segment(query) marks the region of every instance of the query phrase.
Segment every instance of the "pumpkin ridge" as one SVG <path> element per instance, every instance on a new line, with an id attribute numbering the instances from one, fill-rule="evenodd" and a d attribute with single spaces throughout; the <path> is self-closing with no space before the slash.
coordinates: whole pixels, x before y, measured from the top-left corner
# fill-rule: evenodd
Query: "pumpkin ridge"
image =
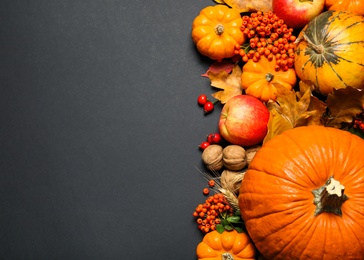
<path id="1" fill-rule="evenodd" d="M 307 148 L 305 149 L 302 148 L 300 143 L 296 142 L 295 138 L 289 135 L 285 135 L 290 139 L 289 141 L 294 143 L 296 146 L 295 148 L 300 150 L 302 155 L 303 153 L 305 156 L 305 158 L 309 158 L 311 159 L 311 157 L 307 155 Z M 310 165 L 308 166 L 315 170 L 315 174 L 318 175 L 316 171 L 316 169 L 315 165 L 316 165 L 312 160 L 305 160 L 305 163 Z M 315 183 L 311 177 L 312 176 L 307 176 L 305 177 L 309 177 L 310 182 L 311 185 L 315 186 Z M 301 179 L 304 183 L 309 184 L 308 182 Z M 295 163 L 298 165 L 300 165 L 300 163 Z M 295 162 L 294 159 L 293 162 Z M 320 155 L 323 156 L 325 155 Z M 314 138 L 313 136 L 312 138 Z"/>
<path id="2" fill-rule="evenodd" d="M 346 229 L 350 229 L 350 230 L 355 238 L 356 238 L 357 243 L 361 248 L 364 255 L 364 246 L 360 243 L 360 239 L 357 235 L 357 232 L 364 232 L 363 229 L 363 227 L 361 231 L 354 232 L 356 231 L 356 229 L 352 229 L 352 227 L 350 226 L 344 225 L 345 230 Z M 345 215 L 351 219 L 351 221 L 355 222 L 357 227 L 361 227 L 362 225 L 357 220 L 356 222 L 357 217 L 352 217 L 348 214 Z M 355 211 L 356 212 L 359 214 L 361 214 L 361 212 Z M 351 209 L 354 210 L 355 210 L 355 208 Z"/>
<path id="3" fill-rule="evenodd" d="M 333 72 L 337 77 L 340 81 L 341 82 L 347 87 L 348 87 L 348 86 L 345 81 L 344 81 L 340 75 L 334 68 L 330 62 L 327 62 L 328 66 L 330 67 Z M 336 57 L 340 58 L 342 57 L 338 56 Z M 341 59 L 345 60 L 344 58 Z M 319 87 L 319 84 L 318 85 Z"/>

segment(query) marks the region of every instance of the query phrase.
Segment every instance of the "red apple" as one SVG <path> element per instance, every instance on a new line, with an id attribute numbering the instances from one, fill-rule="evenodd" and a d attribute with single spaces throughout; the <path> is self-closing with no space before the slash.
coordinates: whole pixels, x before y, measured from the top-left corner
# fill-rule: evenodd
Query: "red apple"
<path id="1" fill-rule="evenodd" d="M 222 109 L 218 125 L 221 136 L 227 141 L 233 144 L 244 146 L 250 146 L 258 144 L 263 140 L 267 133 L 267 125 L 269 117 L 269 111 L 265 105 L 257 98 L 247 95 L 237 95 L 226 102 Z"/>
<path id="2" fill-rule="evenodd" d="M 287 26 L 296 29 L 301 29 L 311 20 L 320 14 L 324 9 L 325 0 L 272 0 L 272 7 L 273 11 L 279 18 L 283 19 Z"/>

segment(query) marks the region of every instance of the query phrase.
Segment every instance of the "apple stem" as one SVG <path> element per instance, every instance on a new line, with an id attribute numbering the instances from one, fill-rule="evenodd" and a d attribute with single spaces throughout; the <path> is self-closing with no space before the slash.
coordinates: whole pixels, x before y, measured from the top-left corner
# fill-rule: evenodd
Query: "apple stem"
<path id="1" fill-rule="evenodd" d="M 313 0 L 299 0 L 299 2 L 313 2 Z"/>
<path id="2" fill-rule="evenodd" d="M 269 82 L 273 80 L 274 76 L 272 73 L 268 72 L 265 77 L 268 82 Z"/>

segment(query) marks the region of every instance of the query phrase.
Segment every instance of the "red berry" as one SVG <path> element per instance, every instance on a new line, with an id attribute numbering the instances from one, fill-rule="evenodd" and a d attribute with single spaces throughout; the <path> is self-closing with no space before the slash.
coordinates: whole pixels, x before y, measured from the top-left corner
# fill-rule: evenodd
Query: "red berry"
<path id="1" fill-rule="evenodd" d="M 211 143 L 205 141 L 201 143 L 199 147 L 203 150 L 207 148 L 210 144 Z"/>
<path id="2" fill-rule="evenodd" d="M 200 96 L 199 94 L 197 101 L 199 105 L 204 106 L 208 100 L 206 95 L 205 94 L 201 94 Z"/>
<path id="3" fill-rule="evenodd" d="M 211 144 L 216 144 L 220 143 L 221 139 L 221 135 L 219 133 L 215 133 L 213 134 L 209 134 L 207 137 L 207 141 Z"/>
<path id="4" fill-rule="evenodd" d="M 213 134 L 209 134 L 207 137 L 207 142 L 210 142 L 208 143 L 213 144 L 213 139 L 212 141 L 213 137 Z"/>
<path id="5" fill-rule="evenodd" d="M 219 133 L 215 133 L 214 135 L 213 133 L 212 142 L 216 144 L 217 144 L 221 142 L 221 135 Z"/>
<path id="6" fill-rule="evenodd" d="M 213 102 L 209 101 L 208 101 L 204 104 L 203 108 L 205 113 L 209 113 L 213 111 L 214 110 L 214 106 Z"/>

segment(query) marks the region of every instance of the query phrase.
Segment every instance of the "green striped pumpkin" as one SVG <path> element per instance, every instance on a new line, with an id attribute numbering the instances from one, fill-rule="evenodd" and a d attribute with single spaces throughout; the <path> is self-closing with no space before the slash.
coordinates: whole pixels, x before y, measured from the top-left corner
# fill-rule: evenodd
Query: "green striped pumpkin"
<path id="1" fill-rule="evenodd" d="M 312 84 L 317 92 L 327 95 L 335 89 L 341 89 L 349 86 L 361 90 L 364 86 L 364 17 L 347 11 L 327 11 L 322 13 L 307 24 L 298 35 L 295 53 L 295 68 L 297 75 L 301 80 Z"/>

